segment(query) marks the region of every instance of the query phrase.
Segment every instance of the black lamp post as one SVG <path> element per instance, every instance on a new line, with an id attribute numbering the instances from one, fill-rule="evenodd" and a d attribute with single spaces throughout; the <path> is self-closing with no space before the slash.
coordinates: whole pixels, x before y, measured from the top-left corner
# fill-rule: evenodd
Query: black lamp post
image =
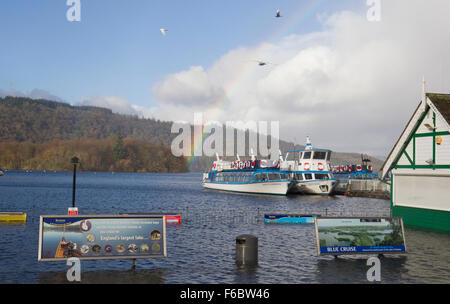
<path id="1" fill-rule="evenodd" d="M 76 168 L 79 163 L 79 159 L 77 157 L 73 157 L 71 160 L 71 164 L 72 163 L 74 167 L 73 172 L 73 187 L 72 202 L 72 206 L 74 209 L 75 205 L 75 196 L 76 178 Z"/>

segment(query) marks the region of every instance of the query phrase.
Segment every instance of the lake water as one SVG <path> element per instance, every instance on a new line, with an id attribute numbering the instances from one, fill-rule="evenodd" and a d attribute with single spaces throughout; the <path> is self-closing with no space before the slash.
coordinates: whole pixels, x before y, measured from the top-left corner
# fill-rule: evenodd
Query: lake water
<path id="1" fill-rule="evenodd" d="M 389 200 L 335 196 L 292 196 L 282 197 L 235 194 L 206 190 L 201 187 L 201 173 L 169 174 L 133 173 L 102 173 L 82 172 L 77 175 L 76 205 L 80 214 L 116 214 L 122 212 L 135 212 L 180 211 L 183 217 L 181 225 L 167 225 L 167 258 L 137 259 L 135 271 L 131 271 L 131 260 L 81 261 L 82 283 L 243 283 L 269 283 L 273 284 L 298 283 L 367 283 L 366 273 L 369 268 L 366 264 L 368 256 L 344 256 L 337 258 L 317 255 L 314 225 L 264 224 L 264 213 L 315 213 L 335 215 L 389 216 Z M 39 222 L 39 215 L 65 215 L 72 202 L 72 174 L 68 172 L 42 172 L 8 171 L 0 180 L 0 211 L 21 211 L 29 213 L 25 225 L 0 225 L 0 283 L 67 283 L 66 278 L 67 265 L 63 262 L 37 262 Z M 405 231 L 408 253 L 400 255 L 387 255 L 381 258 L 381 283 L 450 283 L 450 234 L 407 227 Z M 258 266 L 253 268 L 238 268 L 235 264 L 235 239 L 242 234 L 252 234 L 258 237 L 259 245 Z"/>

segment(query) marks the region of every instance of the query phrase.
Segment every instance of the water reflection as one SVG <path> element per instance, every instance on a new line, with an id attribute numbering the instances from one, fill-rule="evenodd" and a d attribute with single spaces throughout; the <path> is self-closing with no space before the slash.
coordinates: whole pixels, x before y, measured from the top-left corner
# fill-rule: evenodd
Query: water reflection
<path id="1" fill-rule="evenodd" d="M 258 265 L 236 265 L 234 282 L 236 284 L 253 284 L 258 283 L 258 275 L 257 277 L 258 269 Z"/>
<path id="2" fill-rule="evenodd" d="M 327 284 L 369 283 L 367 279 L 367 272 L 373 265 L 367 265 L 367 260 L 372 256 L 340 256 L 336 258 L 332 257 L 322 257 L 318 259 L 316 275 L 318 283 Z M 404 266 L 407 260 L 407 256 L 396 256 L 390 255 L 388 256 L 379 256 L 381 268 L 381 283 L 398 283 L 395 278 L 401 277 L 401 273 L 405 272 Z"/>
<path id="3" fill-rule="evenodd" d="M 21 226 L 25 227 L 26 225 L 26 221 L 0 221 L 0 226 Z"/>
<path id="4" fill-rule="evenodd" d="M 87 271 L 81 273 L 81 284 L 166 284 L 166 269 L 162 268 L 158 269 L 148 269 L 126 270 L 109 270 Z M 54 271 L 50 272 L 41 272 L 36 283 L 45 284 L 65 284 L 72 283 L 67 280 L 66 275 L 66 271 Z"/>

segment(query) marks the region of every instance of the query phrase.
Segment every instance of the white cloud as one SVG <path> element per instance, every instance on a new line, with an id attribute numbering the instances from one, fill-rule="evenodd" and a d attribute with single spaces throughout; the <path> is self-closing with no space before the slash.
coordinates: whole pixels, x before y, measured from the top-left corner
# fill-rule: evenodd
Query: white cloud
<path id="1" fill-rule="evenodd" d="M 132 115 L 136 115 L 143 116 L 139 108 L 135 106 L 130 104 L 125 98 L 117 96 L 93 96 L 88 98 L 84 98 L 79 104 L 80 105 L 93 106 L 106 108 L 110 109 L 115 113 L 125 114 Z"/>
<path id="2" fill-rule="evenodd" d="M 322 31 L 305 35 L 291 35 L 274 44 L 269 43 L 232 50 L 220 58 L 210 68 L 196 67 L 170 75 L 152 88 L 159 105 L 146 111 L 165 120 L 192 120 L 194 111 L 203 111 L 207 120 L 279 120 L 282 138 L 302 143 L 306 135 L 311 135 L 314 144 L 340 151 L 356 151 L 381 155 L 388 153 L 421 98 L 421 80 L 424 75 L 429 85 L 429 91 L 450 91 L 450 63 L 448 57 L 450 46 L 450 18 L 450 4 L 447 0 L 413 1 L 390 0 L 382 2 L 381 22 L 369 22 L 366 18 L 366 13 L 340 12 L 329 17 L 319 16 L 324 27 Z M 254 60 L 264 60 L 277 65 L 258 66 Z"/>
<path id="3" fill-rule="evenodd" d="M 210 76 L 208 74 L 201 66 L 194 66 L 187 71 L 183 71 L 179 73 L 167 76 L 164 81 L 155 85 L 154 88 L 158 100 L 164 102 L 171 104 L 180 104 L 188 106 L 191 105 L 206 105 L 223 96 L 223 92 L 221 88 L 213 83 Z"/>

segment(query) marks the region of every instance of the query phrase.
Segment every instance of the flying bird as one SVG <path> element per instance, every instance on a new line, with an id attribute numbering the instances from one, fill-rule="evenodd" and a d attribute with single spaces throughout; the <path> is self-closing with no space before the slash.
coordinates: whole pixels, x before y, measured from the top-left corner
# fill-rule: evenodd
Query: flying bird
<path id="1" fill-rule="evenodd" d="M 165 36 L 167 31 L 169 30 L 162 28 L 160 30 L 163 36 L 164 35 Z"/>
<path id="2" fill-rule="evenodd" d="M 272 63 L 263 61 L 255 60 L 254 61 L 258 63 L 259 66 L 264 66 L 269 64 L 273 64 Z"/>
<path id="3" fill-rule="evenodd" d="M 280 13 L 280 11 L 281 10 L 277 9 L 275 17 L 280 18 L 278 17 L 282 17 Z"/>

